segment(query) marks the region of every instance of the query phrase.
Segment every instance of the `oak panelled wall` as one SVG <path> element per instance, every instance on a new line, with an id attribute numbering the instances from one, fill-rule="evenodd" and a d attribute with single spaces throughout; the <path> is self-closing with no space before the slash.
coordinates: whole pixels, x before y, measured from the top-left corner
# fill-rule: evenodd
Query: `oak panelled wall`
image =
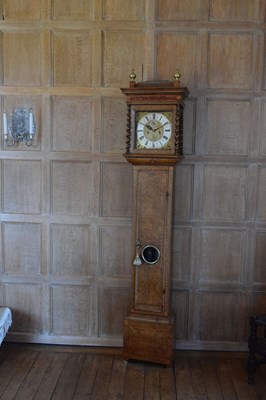
<path id="1" fill-rule="evenodd" d="M 31 342 L 121 346 L 122 342 L 122 323 L 129 310 L 132 234 L 132 167 L 124 159 L 126 124 L 126 105 L 120 88 L 128 86 L 128 75 L 134 66 L 138 80 L 171 79 L 177 67 L 181 70 L 182 85 L 189 88 L 190 95 L 186 102 L 184 124 L 184 161 L 176 168 L 175 187 L 174 242 L 172 292 L 173 307 L 177 315 L 176 347 L 195 349 L 246 349 L 249 314 L 266 311 L 266 125 L 265 0 L 39 0 L 0 0 L 0 84 L 1 116 L 5 109 L 8 115 L 17 107 L 32 107 L 38 128 L 31 148 L 22 143 L 15 147 L 7 147 L 1 126 L 0 172 L 1 212 L 0 248 L 0 304 L 11 307 L 14 322 L 7 340 Z"/>

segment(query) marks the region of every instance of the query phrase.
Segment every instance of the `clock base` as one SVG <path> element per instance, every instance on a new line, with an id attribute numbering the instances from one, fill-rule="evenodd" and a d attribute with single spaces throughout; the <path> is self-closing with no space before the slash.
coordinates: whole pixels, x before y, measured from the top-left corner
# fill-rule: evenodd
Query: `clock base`
<path id="1" fill-rule="evenodd" d="M 175 335 L 175 316 L 173 313 L 170 318 L 164 317 L 157 318 L 143 315 L 130 314 L 124 321 L 124 358 L 128 360 L 130 359 L 155 363 L 170 366 L 173 361 L 173 354 L 174 352 L 173 347 Z"/>

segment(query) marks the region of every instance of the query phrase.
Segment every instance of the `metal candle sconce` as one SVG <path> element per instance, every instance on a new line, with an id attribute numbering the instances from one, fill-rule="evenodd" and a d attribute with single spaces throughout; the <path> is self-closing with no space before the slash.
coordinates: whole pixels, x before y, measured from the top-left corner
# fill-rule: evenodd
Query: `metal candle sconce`
<path id="1" fill-rule="evenodd" d="M 22 108 L 16 108 L 10 115 L 9 121 L 8 122 L 6 111 L 4 111 L 3 116 L 4 139 L 8 147 L 16 146 L 19 142 L 26 142 L 26 146 L 32 146 L 33 138 L 35 134 L 36 130 L 36 126 L 34 116 L 32 109 Z"/>

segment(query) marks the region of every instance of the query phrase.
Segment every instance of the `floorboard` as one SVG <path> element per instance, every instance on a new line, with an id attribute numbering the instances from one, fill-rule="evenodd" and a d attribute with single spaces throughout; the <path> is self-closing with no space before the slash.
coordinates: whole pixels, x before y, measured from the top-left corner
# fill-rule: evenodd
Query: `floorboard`
<path id="1" fill-rule="evenodd" d="M 45 372 L 51 361 L 53 357 L 53 353 L 42 353 L 40 352 L 29 370 L 18 391 L 14 399 L 18 400 L 33 399 L 43 378 Z"/>
<path id="2" fill-rule="evenodd" d="M 221 386 L 222 398 L 227 400 L 237 400 L 237 396 L 227 365 L 227 360 L 225 359 L 216 359 L 215 362 L 215 367 L 219 381 Z"/>
<path id="3" fill-rule="evenodd" d="M 201 362 L 202 374 L 203 372 L 203 378 L 205 385 L 207 397 L 208 399 L 223 400 L 223 395 L 221 386 L 215 366 L 215 360 L 211 359 L 203 359 Z"/>
<path id="4" fill-rule="evenodd" d="M 127 365 L 127 369 L 125 377 L 124 390 L 124 399 L 127 400 L 139 400 L 143 399 L 144 385 L 144 374 L 145 366 L 143 363 L 129 362 Z"/>
<path id="5" fill-rule="evenodd" d="M 65 364 L 63 369 L 61 373 L 53 394 L 51 398 L 53 400 L 72 400 L 74 396 L 75 391 L 78 381 L 84 362 L 85 354 L 79 353 L 81 354 L 75 353 L 70 353 Z"/>
<path id="6" fill-rule="evenodd" d="M 247 360 L 247 353 L 221 352 L 176 351 L 173 366 L 168 368 L 155 364 L 133 361 L 124 361 L 122 349 L 72 346 L 58 346 L 25 344 L 3 343 L 0 350 L 0 400 L 266 400 L 266 365 L 261 366 L 256 372 L 254 385 L 248 385 L 246 364 Z"/>
<path id="7" fill-rule="evenodd" d="M 147 400 L 160 400 L 160 375 L 158 366 L 153 366 L 151 365 L 145 369 L 144 388 L 144 398 Z"/>
<path id="8" fill-rule="evenodd" d="M 37 352 L 32 353 L 27 351 L 23 351 L 20 353 L 18 352 L 13 359 L 12 371 L 13 371 L 12 377 L 9 382 L 7 386 L 1 396 L 1 400 L 18 399 L 20 395 L 19 392 L 22 385 L 24 381 L 32 366 L 37 358 L 39 353 Z"/>
<path id="9" fill-rule="evenodd" d="M 110 382 L 108 388 L 108 394 L 107 396 L 108 400 L 112 400 L 123 399 L 124 393 L 124 384 L 127 365 L 126 362 L 121 362 L 121 359 L 119 359 L 115 358 L 113 364 L 113 369 L 112 367 Z"/>
<path id="10" fill-rule="evenodd" d="M 177 398 L 181 400 L 184 400 L 189 399 L 194 400 L 196 399 L 191 381 L 191 376 L 188 363 L 188 358 L 183 355 L 179 355 L 179 356 L 175 358 L 174 368 L 175 370 L 175 382 Z"/>
<path id="11" fill-rule="evenodd" d="M 100 358 L 99 355 L 93 354 L 86 354 L 86 356 L 79 380 L 76 388 L 74 400 L 81 400 L 90 399 L 90 397 L 95 380 L 98 368 L 100 362 Z"/>
<path id="12" fill-rule="evenodd" d="M 49 365 L 44 372 L 43 378 L 41 382 L 35 395 L 34 400 L 46 400 L 51 398 L 63 369 L 65 364 L 68 357 L 67 353 L 54 353 L 53 357 Z"/>
<path id="13" fill-rule="evenodd" d="M 111 375 L 113 363 L 113 357 L 111 356 L 106 356 L 102 355 L 98 366 L 97 372 L 92 390 L 91 399 L 92 400 L 96 400 L 107 399 L 108 388 L 109 386 Z"/>

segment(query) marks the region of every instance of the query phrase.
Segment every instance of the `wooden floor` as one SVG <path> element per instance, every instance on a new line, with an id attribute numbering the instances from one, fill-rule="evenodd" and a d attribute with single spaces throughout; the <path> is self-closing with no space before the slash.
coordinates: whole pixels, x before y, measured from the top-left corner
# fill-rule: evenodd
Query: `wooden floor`
<path id="1" fill-rule="evenodd" d="M 194 352 L 176 351 L 174 364 L 172 368 L 168 368 L 140 362 L 123 362 L 122 349 L 36 345 L 28 345 L 5 343 L 0 347 L 0 400 L 15 400 L 71 400 L 119 400 L 123 399 L 128 400 L 170 400 L 174 399 L 183 400 L 205 399 L 216 400 L 245 400 L 266 399 L 266 371 L 265 366 L 261 366 L 256 372 L 254 385 L 247 385 L 246 363 L 247 353 Z"/>

